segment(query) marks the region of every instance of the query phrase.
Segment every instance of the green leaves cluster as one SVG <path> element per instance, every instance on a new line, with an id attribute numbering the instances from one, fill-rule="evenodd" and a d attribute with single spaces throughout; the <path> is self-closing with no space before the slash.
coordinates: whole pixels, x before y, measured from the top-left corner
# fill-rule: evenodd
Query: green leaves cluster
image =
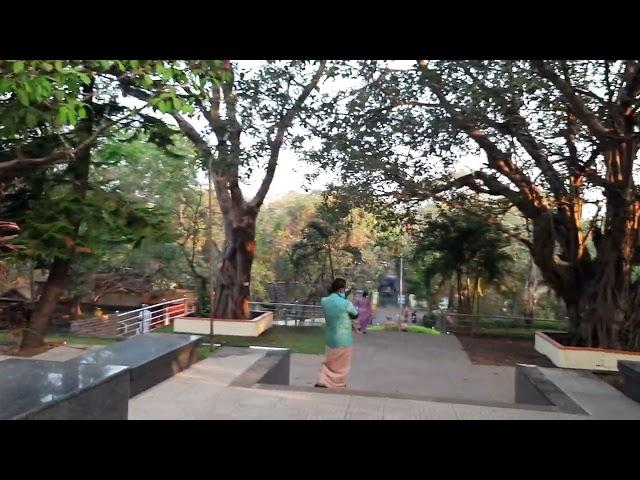
<path id="1" fill-rule="evenodd" d="M 2 119 L 0 126 L 0 138 L 10 138 L 24 134 L 29 130 L 38 127 L 47 129 L 75 125 L 79 119 L 85 118 L 87 114 L 82 96 L 82 87 L 91 83 L 93 73 L 90 66 L 75 62 L 55 60 L 31 61 L 13 60 L 0 61 L 0 115 Z"/>
<path id="2" fill-rule="evenodd" d="M 111 192 L 96 188 L 90 189 L 85 199 L 81 199 L 65 185 L 51 181 L 40 183 L 39 188 L 21 192 L 29 198 L 22 206 L 24 210 L 13 209 L 13 213 L 23 229 L 17 243 L 22 246 L 21 255 L 45 264 L 55 258 L 70 258 L 77 254 L 98 254 L 104 250 L 127 244 L 138 245 L 145 239 L 170 242 L 176 239 L 169 231 L 165 213 L 147 205 L 130 201 L 117 192 Z M 76 225 L 80 226 L 76 234 Z"/>

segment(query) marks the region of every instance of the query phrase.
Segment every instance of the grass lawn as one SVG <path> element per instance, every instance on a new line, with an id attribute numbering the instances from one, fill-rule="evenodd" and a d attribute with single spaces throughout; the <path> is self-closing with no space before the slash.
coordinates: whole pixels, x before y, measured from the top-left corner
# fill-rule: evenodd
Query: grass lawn
<path id="1" fill-rule="evenodd" d="M 407 332 L 412 333 L 417 333 L 431 335 L 440 335 L 440 332 L 434 329 L 422 326 L 416 325 L 407 325 Z M 385 330 L 383 325 L 374 326 L 368 327 L 368 330 L 373 331 L 393 331 L 391 330 Z"/>
<path id="2" fill-rule="evenodd" d="M 197 348 L 197 354 L 200 359 L 203 359 L 215 354 L 216 350 L 220 347 L 214 347 L 212 351 L 209 346 L 210 345 L 202 345 Z"/>
<path id="3" fill-rule="evenodd" d="M 258 346 L 288 348 L 294 353 L 320 354 L 324 353 L 325 344 L 324 331 L 324 327 L 296 327 L 275 325 L 258 337 L 247 337 L 216 335 L 214 337 L 214 343 L 218 343 L 225 346 L 237 346 L 241 347 L 250 346 Z M 169 333 L 173 332 L 173 326 L 159 328 L 154 330 L 154 332 Z M 209 356 L 209 346 L 201 347 L 203 356 Z M 206 339 L 208 336 L 202 336 Z"/>

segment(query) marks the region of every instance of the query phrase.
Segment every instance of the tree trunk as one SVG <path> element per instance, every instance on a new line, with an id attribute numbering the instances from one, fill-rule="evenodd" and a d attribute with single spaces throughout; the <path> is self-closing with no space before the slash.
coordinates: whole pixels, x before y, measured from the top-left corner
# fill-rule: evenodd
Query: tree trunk
<path id="1" fill-rule="evenodd" d="M 466 285 L 466 297 L 467 311 L 469 314 L 473 314 L 477 292 L 477 278 L 474 282 L 470 276 L 467 276 Z"/>
<path id="2" fill-rule="evenodd" d="M 533 322 L 537 300 L 537 279 L 535 275 L 534 269 L 537 268 L 533 262 L 531 262 L 527 279 L 524 291 L 524 310 L 525 324 L 530 326 Z"/>
<path id="3" fill-rule="evenodd" d="M 453 310 L 454 308 L 454 286 L 453 282 L 450 282 L 447 309 L 449 310 Z"/>
<path id="4" fill-rule="evenodd" d="M 219 266 L 214 304 L 214 318 L 231 319 L 250 319 L 249 299 L 250 293 L 251 269 L 255 254 L 255 224 L 257 216 L 257 211 L 247 210 L 241 210 L 239 206 L 233 206 L 232 218 L 225 218 L 226 236 L 224 248 Z"/>
<path id="5" fill-rule="evenodd" d="M 640 281 L 636 280 L 632 285 L 631 302 L 623 332 L 623 336 L 624 344 L 633 349 L 640 350 Z"/>
<path id="6" fill-rule="evenodd" d="M 68 256 L 54 258 L 48 280 L 31 316 L 28 326 L 22 338 L 20 349 L 42 346 L 49 322 L 63 292 L 73 258 L 77 234 L 82 218 L 76 217 L 71 220 L 74 227 L 74 237 L 66 239 L 68 247 L 71 251 Z M 71 186 L 79 201 L 85 200 L 87 194 L 92 148 L 87 148 L 76 154 L 69 163 L 66 170 L 71 175 Z M 94 121 L 95 119 L 91 100 L 88 101 L 86 118 L 80 121 L 76 129 L 78 145 L 88 139 L 93 133 Z M 93 90 L 93 82 L 82 89 L 87 98 Z"/>
<path id="7" fill-rule="evenodd" d="M 21 349 L 38 347 L 43 345 L 46 332 L 50 319 L 58 303 L 60 297 L 64 290 L 64 286 L 70 269 L 71 264 L 71 260 L 57 258 L 54 261 L 46 284 L 35 309 L 31 315 L 29 320 L 28 327 L 24 329 L 21 344 Z"/>
<path id="8" fill-rule="evenodd" d="M 197 315 L 200 316 L 208 316 L 211 307 L 210 304 L 210 297 L 207 279 L 201 276 L 197 276 Z"/>
<path id="9" fill-rule="evenodd" d="M 82 310 L 81 298 L 78 294 L 73 298 L 71 312 L 72 318 L 76 319 L 81 317 L 83 313 Z"/>
<path id="10" fill-rule="evenodd" d="M 586 288 L 580 288 L 581 296 L 578 306 L 580 318 L 580 327 L 576 335 L 580 343 L 589 347 L 620 349 L 625 347 L 622 334 L 634 307 L 632 281 L 632 263 L 637 244 L 640 213 L 640 205 L 636 198 L 636 191 L 633 181 L 631 168 L 637 152 L 637 145 L 631 141 L 623 143 L 605 154 L 609 182 L 615 186 L 607 194 L 607 205 L 604 233 L 596 243 L 597 253 L 594 271 L 588 280 Z M 625 336 L 633 341 L 634 333 L 628 330 Z"/>
<path id="11" fill-rule="evenodd" d="M 637 207 L 624 200 L 610 198 L 608 202 L 611 212 L 609 224 L 609 230 L 603 250 L 599 256 L 599 265 L 595 276 L 582 301 L 582 308 L 584 312 L 584 319 L 581 330 L 582 341 L 586 342 L 586 346 L 597 346 L 603 348 L 621 348 L 620 339 L 620 333 L 628 316 L 628 311 L 631 305 L 631 270 L 634 247 L 634 230 L 633 226 L 637 221 L 638 214 Z"/>
<path id="12" fill-rule="evenodd" d="M 476 307 L 476 313 L 479 320 L 480 315 L 481 301 L 482 294 L 480 292 L 480 279 L 478 279 L 478 293 Z"/>
<path id="13" fill-rule="evenodd" d="M 328 258 L 330 267 L 331 277 L 332 280 L 335 279 L 334 269 L 333 265 L 332 252 L 329 240 L 327 240 L 327 246 Z"/>
<path id="14" fill-rule="evenodd" d="M 548 285 L 564 300 L 569 317 L 569 331 L 574 345 L 581 346 L 618 349 L 625 348 L 626 339 L 635 339 L 629 323 L 633 302 L 631 277 L 632 263 L 638 240 L 640 210 L 630 169 L 637 150 L 633 141 L 619 145 L 604 154 L 610 186 L 606 196 L 606 215 L 603 229 L 594 229 L 593 242 L 596 249 L 596 257 L 592 260 L 586 248 L 581 248 L 580 241 L 574 250 L 564 245 L 562 258 L 558 259 L 554 254 L 556 239 L 562 247 L 562 226 L 546 224 L 538 219 L 534 220 L 534 243 L 533 258 Z M 579 226 L 579 217 L 570 228 L 577 230 Z"/>
<path id="15" fill-rule="evenodd" d="M 460 271 L 456 271 L 456 281 L 457 303 L 457 313 L 464 313 L 463 310 L 464 310 L 462 294 L 462 280 L 461 276 L 462 276 Z"/>

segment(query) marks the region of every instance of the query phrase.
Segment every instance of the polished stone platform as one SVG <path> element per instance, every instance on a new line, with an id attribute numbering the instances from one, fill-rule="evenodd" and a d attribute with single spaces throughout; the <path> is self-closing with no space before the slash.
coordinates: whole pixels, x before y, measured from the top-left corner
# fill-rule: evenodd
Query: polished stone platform
<path id="1" fill-rule="evenodd" d="M 197 347 L 202 341 L 200 336 L 192 335 L 152 333 L 131 337 L 124 341 L 112 344 L 96 350 L 89 351 L 70 361 L 81 364 L 118 365 L 129 367 L 131 384 L 130 393 L 132 397 L 189 367 L 197 361 Z"/>
<path id="2" fill-rule="evenodd" d="M 626 361 L 618 361 L 618 367 L 623 379 L 623 392 L 630 398 L 640 403 L 640 362 Z"/>
<path id="3" fill-rule="evenodd" d="M 23 359 L 8 359 L 0 362 L 0 419 L 77 420 L 126 420 L 128 415 L 128 404 L 130 383 L 127 367 L 123 366 L 87 364 Z"/>

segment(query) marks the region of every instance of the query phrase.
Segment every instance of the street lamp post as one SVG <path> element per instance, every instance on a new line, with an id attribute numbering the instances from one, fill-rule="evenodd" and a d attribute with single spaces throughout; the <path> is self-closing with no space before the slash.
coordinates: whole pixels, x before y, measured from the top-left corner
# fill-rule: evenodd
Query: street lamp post
<path id="1" fill-rule="evenodd" d="M 209 246 L 209 300 L 209 324 L 210 328 L 209 335 L 210 352 L 213 352 L 214 348 L 214 289 L 214 246 L 212 234 L 212 226 L 213 204 L 212 198 L 213 194 L 213 183 L 212 179 L 213 159 L 210 155 L 208 166 L 208 216 L 207 231 Z"/>
<path id="2" fill-rule="evenodd" d="M 399 295 L 398 302 L 399 306 L 398 323 L 402 323 L 403 307 L 404 303 L 403 274 L 403 257 L 401 253 L 400 258 L 400 263 L 399 286 Z"/>
<path id="3" fill-rule="evenodd" d="M 403 292 L 403 257 L 401 254 L 400 259 L 400 280 L 399 284 L 400 292 L 399 303 L 401 307 L 402 307 L 404 303 Z"/>

